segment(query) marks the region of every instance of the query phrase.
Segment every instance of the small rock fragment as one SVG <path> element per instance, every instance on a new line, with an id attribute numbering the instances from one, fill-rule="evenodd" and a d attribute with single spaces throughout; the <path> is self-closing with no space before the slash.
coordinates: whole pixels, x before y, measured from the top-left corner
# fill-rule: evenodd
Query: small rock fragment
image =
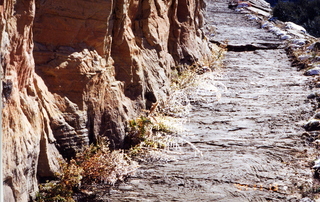
<path id="1" fill-rule="evenodd" d="M 315 119 L 320 119 L 320 112 L 317 112 L 314 116 Z"/>
<path id="2" fill-rule="evenodd" d="M 281 36 L 286 35 L 286 32 L 282 31 L 283 30 L 279 30 L 274 33 L 278 36 Z"/>
<path id="3" fill-rule="evenodd" d="M 315 201 L 307 197 L 304 198 L 300 199 L 299 202 L 313 202 Z"/>
<path id="4" fill-rule="evenodd" d="M 250 7 L 251 5 L 251 3 L 243 1 L 239 2 L 238 3 L 237 8 L 241 8 Z"/>
<path id="5" fill-rule="evenodd" d="M 310 93 L 307 97 L 307 99 L 312 99 L 316 98 L 316 96 L 313 92 L 311 95 Z"/>
<path id="6" fill-rule="evenodd" d="M 265 22 L 261 23 L 261 28 L 269 28 L 272 24 L 269 22 Z"/>
<path id="7" fill-rule="evenodd" d="M 272 17 L 267 20 L 271 22 L 275 22 L 279 19 L 276 17 Z"/>
<path id="8" fill-rule="evenodd" d="M 319 75 L 320 73 L 320 69 L 316 68 L 308 70 L 307 70 L 304 75 L 308 76 Z"/>
<path id="9" fill-rule="evenodd" d="M 307 43 L 305 39 L 293 39 L 292 42 L 294 44 L 301 46 L 306 44 Z"/>
<path id="10" fill-rule="evenodd" d="M 303 61 L 307 60 L 313 56 L 310 55 L 301 55 L 297 58 L 302 61 Z"/>
<path id="11" fill-rule="evenodd" d="M 315 88 L 320 88 L 320 82 L 318 82 L 315 84 Z"/>
<path id="12" fill-rule="evenodd" d="M 320 42 L 316 42 L 312 44 L 308 47 L 307 48 L 307 49 L 312 51 L 316 51 L 320 50 Z"/>
<path id="13" fill-rule="evenodd" d="M 291 39 L 291 36 L 289 35 L 282 35 L 281 38 L 281 40 L 284 40 Z"/>
<path id="14" fill-rule="evenodd" d="M 310 137 L 311 136 L 308 132 L 304 132 L 301 136 L 301 139 L 306 139 Z"/>
<path id="15" fill-rule="evenodd" d="M 293 44 L 291 44 L 289 45 L 290 49 L 296 49 L 301 48 L 301 45 Z"/>
<path id="16" fill-rule="evenodd" d="M 320 130 L 320 125 L 319 120 L 315 120 L 313 119 L 309 121 L 304 125 L 303 124 L 303 129 L 304 127 L 306 131 L 309 131 Z"/>
<path id="17" fill-rule="evenodd" d="M 130 183 L 134 185 L 139 185 L 140 184 L 140 180 L 131 180 Z"/>
<path id="18" fill-rule="evenodd" d="M 315 165 L 312 167 L 315 169 L 319 169 L 320 167 L 320 159 L 318 159 L 315 161 Z"/>
<path id="19" fill-rule="evenodd" d="M 256 15 L 248 14 L 245 16 L 250 20 L 258 20 L 259 19 Z"/>
<path id="20" fill-rule="evenodd" d="M 133 190 L 133 187 L 129 185 L 121 185 L 118 187 L 119 189 L 120 190 L 128 191 Z"/>
<path id="21" fill-rule="evenodd" d="M 281 31 L 280 28 L 276 27 L 273 27 L 271 28 L 267 31 L 274 33 Z"/>

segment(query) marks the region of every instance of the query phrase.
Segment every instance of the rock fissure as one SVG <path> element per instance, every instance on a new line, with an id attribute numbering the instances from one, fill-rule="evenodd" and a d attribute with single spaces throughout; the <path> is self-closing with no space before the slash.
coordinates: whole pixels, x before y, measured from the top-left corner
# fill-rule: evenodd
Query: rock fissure
<path id="1" fill-rule="evenodd" d="M 284 49 L 285 47 L 284 43 L 280 42 L 268 42 L 253 44 L 231 44 L 219 41 L 211 40 L 210 41 L 210 42 L 218 45 L 218 46 L 222 46 L 226 48 L 228 52 L 229 51 L 239 52 L 248 51 L 262 50 L 275 49 Z"/>
<path id="2" fill-rule="evenodd" d="M 238 45 L 240 44 L 234 45 L 228 44 L 226 47 L 227 50 L 230 51 L 239 52 L 248 51 L 265 50 L 279 49 L 283 48 L 283 45 L 281 44 L 252 44 Z"/>

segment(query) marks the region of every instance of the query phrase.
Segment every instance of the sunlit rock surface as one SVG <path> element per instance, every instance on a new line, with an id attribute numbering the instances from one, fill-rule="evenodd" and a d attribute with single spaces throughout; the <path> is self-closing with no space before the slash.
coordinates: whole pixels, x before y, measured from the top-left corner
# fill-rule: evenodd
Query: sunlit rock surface
<path id="1" fill-rule="evenodd" d="M 142 109 L 149 109 L 154 102 L 161 103 L 168 94 L 170 72 L 171 68 L 180 63 L 192 64 L 210 52 L 200 29 L 203 25 L 203 1 L 190 0 L 140 1 L 98 1 L 60 0 L 28 0 L 24 1 L 4 0 L 0 6 L 1 69 L 4 76 L 2 97 L 3 105 L 3 153 L 5 189 L 5 201 L 26 201 L 37 192 L 38 178 L 51 178 L 59 169 L 58 159 L 71 157 L 85 145 L 95 141 L 98 136 L 108 136 L 113 147 L 121 147 L 124 139 L 126 120 L 137 116 Z"/>

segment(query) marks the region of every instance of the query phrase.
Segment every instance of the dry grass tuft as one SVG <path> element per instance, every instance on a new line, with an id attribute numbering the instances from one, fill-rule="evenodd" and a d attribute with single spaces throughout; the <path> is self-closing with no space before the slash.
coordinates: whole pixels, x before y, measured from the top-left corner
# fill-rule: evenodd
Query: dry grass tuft
<path id="1" fill-rule="evenodd" d="M 62 173 L 56 173 L 57 181 L 48 182 L 41 186 L 36 200 L 40 202 L 51 201 L 60 201 L 73 202 L 73 195 L 75 191 L 77 192 L 84 186 L 88 189 L 88 185 L 105 184 L 113 185 L 118 181 L 122 181 L 126 177 L 133 173 L 138 167 L 137 163 L 133 161 L 122 151 L 117 150 L 113 151 L 110 150 L 106 140 L 102 140 L 96 145 L 87 146 L 82 153 L 78 153 L 75 159 L 73 159 L 68 163 L 65 162 L 61 163 Z"/>
<path id="2" fill-rule="evenodd" d="M 114 185 L 118 180 L 122 181 L 126 177 L 133 173 L 138 167 L 137 163 L 131 160 L 129 156 L 126 155 L 123 151 L 119 150 L 110 151 L 108 145 L 100 144 L 99 147 L 91 145 L 90 147 L 86 148 L 83 153 L 77 155 L 76 160 L 77 164 L 84 170 L 82 174 L 83 178 L 82 182 L 86 184 L 96 184 L 101 183 L 106 184 L 110 184 Z"/>
<path id="3" fill-rule="evenodd" d="M 217 80 L 220 76 L 219 72 L 222 67 L 222 60 L 226 49 L 213 45 L 212 51 L 212 55 L 193 65 L 189 66 L 179 66 L 172 71 L 172 78 L 171 92 L 167 100 L 159 107 L 152 108 L 152 110 L 136 119 L 129 122 L 129 132 L 128 136 L 131 142 L 130 154 L 136 159 L 140 161 L 172 161 L 172 153 L 183 153 L 183 146 L 187 145 L 192 148 L 196 155 L 202 155 L 201 151 L 193 144 L 186 140 L 187 131 L 184 127 L 187 123 L 194 104 L 201 103 L 211 103 L 219 100 L 221 96 L 221 92 L 226 90 L 225 86 Z"/>

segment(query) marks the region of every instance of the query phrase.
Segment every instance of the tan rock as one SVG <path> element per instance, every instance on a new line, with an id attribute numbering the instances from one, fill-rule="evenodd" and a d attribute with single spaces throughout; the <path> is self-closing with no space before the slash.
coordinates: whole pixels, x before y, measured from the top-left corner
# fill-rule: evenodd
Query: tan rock
<path id="1" fill-rule="evenodd" d="M 181 63 L 191 64 L 210 52 L 200 29 L 203 25 L 202 9 L 204 5 L 203 1 L 190 0 L 168 1 L 125 1 L 99 0 L 95 1 L 75 0 L 51 0 L 41 1 L 29 0 L 23 1 L 5 0 L 0 9 L 1 69 L 4 74 L 2 99 L 4 104 L 3 112 L 3 148 L 6 155 L 3 160 L 4 164 L 5 193 L 7 201 L 26 201 L 37 192 L 38 178 L 52 177 L 55 172 L 59 172 L 59 159 L 71 157 L 99 136 L 108 136 L 112 147 L 121 147 L 125 136 L 126 121 L 139 115 L 142 109 L 149 109 L 154 102 L 162 103 L 168 94 L 171 67 Z"/>

